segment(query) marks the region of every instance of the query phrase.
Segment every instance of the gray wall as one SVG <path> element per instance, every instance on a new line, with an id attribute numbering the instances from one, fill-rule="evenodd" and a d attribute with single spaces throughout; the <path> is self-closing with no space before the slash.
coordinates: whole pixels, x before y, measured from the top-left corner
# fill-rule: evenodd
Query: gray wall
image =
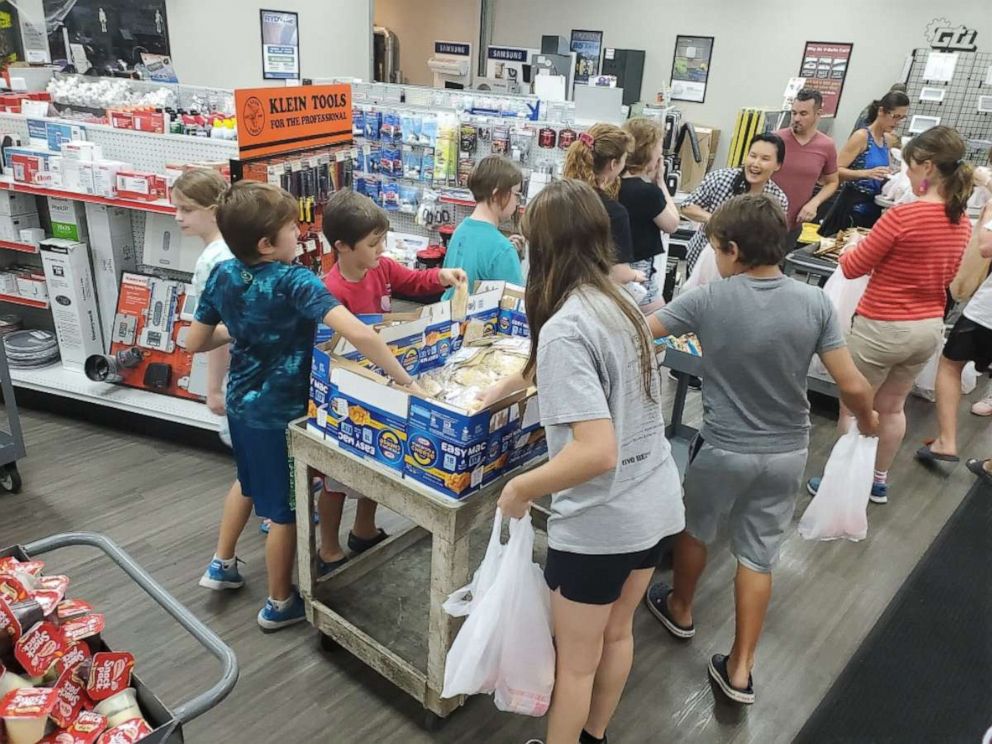
<path id="1" fill-rule="evenodd" d="M 276 2 L 252 2 L 248 0 L 167 0 L 167 13 L 173 59 L 179 80 L 185 84 L 227 88 L 283 85 L 281 81 L 262 79 L 261 33 L 259 12 L 261 8 L 299 12 L 300 35 L 301 75 L 307 77 L 352 76 L 369 79 L 371 75 L 371 0 L 280 0 Z"/>
<path id="2" fill-rule="evenodd" d="M 805 41 L 851 42 L 855 45 L 833 132 L 843 142 L 861 109 L 899 78 L 907 52 L 926 45 L 925 30 L 936 16 L 948 19 L 952 26 L 964 25 L 978 30 L 979 50 L 992 50 L 992 7 L 987 0 L 904 0 L 900 1 L 834 0 L 825 3 L 773 0 L 751 3 L 734 0 L 695 0 L 691 3 L 668 0 L 568 0 L 495 0 L 494 44 L 539 47 L 541 34 L 556 33 L 568 38 L 572 28 L 603 30 L 605 46 L 647 50 L 642 98 L 652 101 L 656 90 L 669 80 L 676 34 L 714 36 L 714 50 L 705 104 L 677 103 L 691 121 L 720 128 L 724 134 L 715 164 L 725 165 L 728 139 L 738 110 L 744 106 L 779 107 L 789 78 L 798 74 Z"/>

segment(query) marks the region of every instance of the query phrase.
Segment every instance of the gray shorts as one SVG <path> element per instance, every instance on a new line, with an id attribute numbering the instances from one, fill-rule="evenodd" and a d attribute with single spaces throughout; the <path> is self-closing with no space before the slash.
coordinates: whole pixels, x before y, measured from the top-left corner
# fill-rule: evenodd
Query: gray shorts
<path id="1" fill-rule="evenodd" d="M 743 566 L 758 572 L 769 573 L 777 561 L 781 545 L 792 519 L 808 453 L 807 449 L 779 454 L 748 454 L 726 451 L 704 442 L 689 466 L 685 478 L 686 531 L 700 541 L 709 544 L 715 540 L 722 522 L 728 517 L 732 553 Z"/>

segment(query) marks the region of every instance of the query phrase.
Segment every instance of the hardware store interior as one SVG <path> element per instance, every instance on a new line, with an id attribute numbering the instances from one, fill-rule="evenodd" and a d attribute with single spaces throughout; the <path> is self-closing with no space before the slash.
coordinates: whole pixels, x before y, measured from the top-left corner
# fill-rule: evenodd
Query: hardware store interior
<path id="1" fill-rule="evenodd" d="M 240 0 L 0 0 L 0 744 L 164 742 L 481 742 L 535 744 L 686 742 L 992 742 L 992 148 L 992 16 L 977 3 L 904 1 L 897 9 L 842 0 L 815 10 L 785 3 L 480 0 L 290 0 L 265 6 Z"/>

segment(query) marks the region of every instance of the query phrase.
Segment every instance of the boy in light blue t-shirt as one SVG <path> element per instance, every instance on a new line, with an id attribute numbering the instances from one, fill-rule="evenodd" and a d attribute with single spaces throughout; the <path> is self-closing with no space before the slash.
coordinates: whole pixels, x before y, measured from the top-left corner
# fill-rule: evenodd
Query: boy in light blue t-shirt
<path id="1" fill-rule="evenodd" d="M 498 225 L 513 215 L 518 208 L 523 175 L 513 162 L 499 155 L 491 155 L 481 160 L 469 178 L 468 185 L 477 203 L 472 215 L 460 224 L 450 240 L 444 263 L 444 268 L 461 268 L 467 273 L 469 290 L 473 289 L 477 281 L 504 281 L 523 286 L 524 282 L 517 244 L 499 232 Z M 452 297 L 454 290 L 449 288 L 442 297 L 446 300 Z M 523 239 L 513 236 L 521 244 Z"/>

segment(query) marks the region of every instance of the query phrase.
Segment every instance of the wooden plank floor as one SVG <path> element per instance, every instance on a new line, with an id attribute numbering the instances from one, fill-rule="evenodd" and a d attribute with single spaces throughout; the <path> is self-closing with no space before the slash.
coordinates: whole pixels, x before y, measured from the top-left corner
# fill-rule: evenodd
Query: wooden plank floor
<path id="1" fill-rule="evenodd" d="M 234 475 L 229 457 L 145 435 L 126 433 L 48 412 L 22 411 L 29 456 L 20 464 L 26 490 L 19 496 L 0 495 L 0 546 L 67 530 L 93 530 L 109 534 L 237 651 L 242 676 L 231 698 L 187 728 L 188 742 L 244 741 L 418 743 L 520 742 L 543 733 L 543 722 L 498 713 L 488 698 L 474 698 L 435 735 L 422 731 L 420 707 L 344 652 L 330 655 L 318 650 L 314 629 L 304 625 L 271 636 L 260 633 L 253 618 L 264 598 L 263 540 L 252 521 L 240 548 L 248 584 L 241 592 L 220 595 L 195 585 L 213 550 L 221 500 Z M 932 405 L 912 398 L 909 409 L 910 436 L 893 470 L 891 504 L 870 509 L 870 538 L 862 543 L 806 543 L 793 533 L 785 547 L 756 670 L 757 705 L 742 711 L 716 704 L 704 668 L 710 653 L 728 651 L 732 633 L 732 560 L 725 550 L 715 550 L 698 598 L 696 639 L 686 645 L 674 642 L 642 607 L 636 618 L 637 651 L 633 673 L 609 735 L 615 744 L 672 741 L 715 742 L 787 742 L 797 732 L 966 491 L 972 478 L 963 466 L 932 473 L 912 461 L 912 451 L 933 426 Z M 71 549 L 49 556 L 50 571 L 69 573 L 73 580 L 71 595 L 91 600 L 108 613 L 107 639 L 113 647 L 134 651 L 141 676 L 167 703 L 178 704 L 212 682 L 216 664 L 107 561 L 84 549 Z M 833 442 L 833 418 L 827 405 L 816 413 L 809 472 L 818 473 Z M 976 456 L 992 453 L 987 421 L 962 413 L 962 454 Z M 687 423 L 699 421 L 699 395 L 692 393 Z M 809 497 L 798 494 L 797 520 Z"/>

